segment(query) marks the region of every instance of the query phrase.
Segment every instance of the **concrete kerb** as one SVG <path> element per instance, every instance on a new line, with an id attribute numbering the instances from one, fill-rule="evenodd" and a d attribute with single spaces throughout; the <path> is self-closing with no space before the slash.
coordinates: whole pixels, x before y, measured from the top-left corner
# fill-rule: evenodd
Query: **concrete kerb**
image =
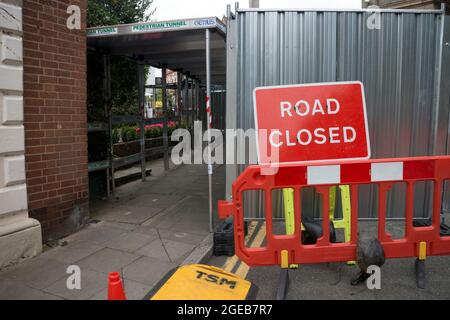
<path id="1" fill-rule="evenodd" d="M 202 240 L 202 241 L 191 253 L 181 264 L 181 266 L 189 265 L 194 264 L 203 264 L 207 262 L 212 256 L 213 252 L 213 235 L 212 233 L 208 235 Z"/>

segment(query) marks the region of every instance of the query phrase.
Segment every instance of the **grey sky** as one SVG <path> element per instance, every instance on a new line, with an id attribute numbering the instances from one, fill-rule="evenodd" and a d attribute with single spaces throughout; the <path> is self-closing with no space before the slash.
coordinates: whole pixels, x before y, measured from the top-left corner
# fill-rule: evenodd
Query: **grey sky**
<path id="1" fill-rule="evenodd" d="M 203 17 L 212 16 L 216 16 L 220 18 L 225 14 L 227 4 L 231 4 L 233 9 L 235 1 L 233 0 L 154 0 L 154 5 L 158 8 L 153 18 L 160 21 L 183 18 Z M 361 8 L 361 0 L 260 0 L 260 7 L 263 8 Z M 248 0 L 239 1 L 241 7 L 248 7 Z"/>

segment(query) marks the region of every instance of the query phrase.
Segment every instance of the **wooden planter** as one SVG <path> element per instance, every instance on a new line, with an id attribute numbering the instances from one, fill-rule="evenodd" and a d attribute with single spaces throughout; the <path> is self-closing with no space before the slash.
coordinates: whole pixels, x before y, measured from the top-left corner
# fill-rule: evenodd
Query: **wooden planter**
<path id="1" fill-rule="evenodd" d="M 140 153 L 140 142 L 141 141 L 137 140 L 136 141 L 126 142 L 122 143 L 114 144 L 113 149 L 114 147 L 114 154 L 115 156 L 120 158 Z M 146 149 L 149 149 L 163 146 L 163 140 L 162 136 L 157 138 L 153 138 L 147 139 L 145 141 Z"/>

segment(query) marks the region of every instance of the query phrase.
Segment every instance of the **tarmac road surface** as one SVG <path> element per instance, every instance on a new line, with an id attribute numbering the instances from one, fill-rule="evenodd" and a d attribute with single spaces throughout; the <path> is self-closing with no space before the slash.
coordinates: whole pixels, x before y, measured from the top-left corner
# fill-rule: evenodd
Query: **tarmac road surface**
<path id="1" fill-rule="evenodd" d="M 351 266 L 341 263 L 333 263 L 314 265 L 302 265 L 296 270 L 289 270 L 289 286 L 287 296 L 287 300 L 328 299 L 338 300 L 345 299 L 368 299 L 372 300 L 383 299 L 450 299 L 450 257 L 428 257 L 426 261 L 427 277 L 426 289 L 417 288 L 415 272 L 415 259 L 388 259 L 381 270 L 381 290 L 369 290 L 365 284 L 357 286 L 351 286 L 350 282 L 358 273 L 360 269 L 356 266 Z M 275 299 L 278 286 L 280 268 L 276 266 L 266 267 L 249 267 L 236 256 L 232 257 L 213 257 L 208 263 L 247 279 L 259 288 L 257 300 Z M 264 242 L 265 236 L 265 228 L 263 223 L 251 222 L 249 226 L 249 233 L 247 237 L 247 245 L 253 247 L 261 246 Z"/>

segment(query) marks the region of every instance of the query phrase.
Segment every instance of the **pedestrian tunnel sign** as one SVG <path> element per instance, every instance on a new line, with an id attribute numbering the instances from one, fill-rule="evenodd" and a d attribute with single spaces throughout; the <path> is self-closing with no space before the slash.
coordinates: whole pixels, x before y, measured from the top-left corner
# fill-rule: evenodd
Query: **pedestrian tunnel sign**
<path id="1" fill-rule="evenodd" d="M 364 90 L 362 82 L 338 82 L 336 83 L 327 83 L 256 88 L 254 92 L 255 124 L 257 131 L 257 147 L 259 163 L 263 165 L 284 163 L 325 162 L 340 160 L 365 160 L 371 158 L 369 135 Z"/>

